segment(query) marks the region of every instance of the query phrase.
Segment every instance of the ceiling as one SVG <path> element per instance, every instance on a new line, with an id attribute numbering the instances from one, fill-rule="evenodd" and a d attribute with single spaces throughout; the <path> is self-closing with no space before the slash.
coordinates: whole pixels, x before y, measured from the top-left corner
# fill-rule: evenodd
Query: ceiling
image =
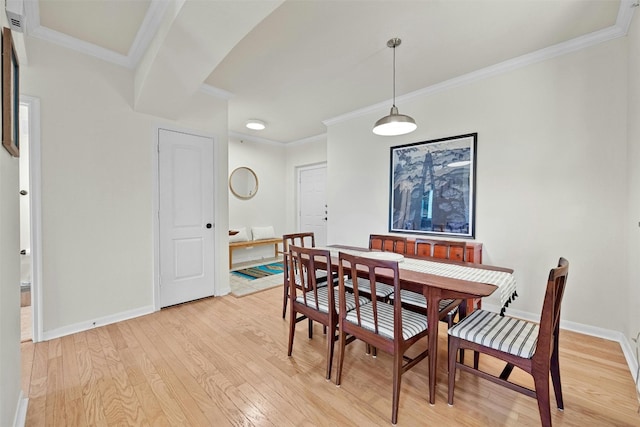
<path id="1" fill-rule="evenodd" d="M 495 69 L 497 64 L 512 64 L 524 55 L 552 55 L 561 46 L 581 46 L 626 34 L 625 20 L 630 21 L 633 9 L 629 0 L 511 0 L 335 1 L 306 0 L 242 1 L 186 0 L 187 6 L 198 5 L 197 14 L 186 15 L 181 23 L 181 38 L 167 39 L 166 44 L 184 40 L 179 49 L 186 67 L 212 52 L 209 62 L 197 62 L 199 72 L 183 75 L 185 87 L 204 88 L 215 95 L 229 96 L 229 130 L 233 134 L 260 140 L 288 143 L 314 137 L 327 131 L 323 122 L 361 110 L 378 111 L 380 116 L 388 114 L 392 96 L 392 50 L 386 47 L 387 39 L 400 36 L 402 43 L 396 50 L 396 101 L 401 113 L 412 115 L 402 107 L 402 101 L 413 93 L 485 70 Z M 169 13 L 179 15 L 177 3 L 168 4 L 165 0 L 40 0 L 36 2 L 25 2 L 27 19 L 26 34 L 40 37 L 134 69 L 138 67 L 145 51 Z M 224 11 L 240 4 L 248 11 L 266 3 L 271 5 L 249 23 L 241 21 L 241 14 L 222 16 Z M 243 124 L 253 117 L 268 123 L 264 131 L 249 131 Z M 211 26 L 219 28 L 220 34 L 212 33 Z M 199 40 L 197 45 L 185 41 Z"/>

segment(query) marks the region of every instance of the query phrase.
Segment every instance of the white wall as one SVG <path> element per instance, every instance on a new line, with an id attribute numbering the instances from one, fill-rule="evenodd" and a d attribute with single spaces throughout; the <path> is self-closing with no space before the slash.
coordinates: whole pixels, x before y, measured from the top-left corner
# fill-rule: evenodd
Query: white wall
<path id="1" fill-rule="evenodd" d="M 369 233 L 388 231 L 389 146 L 478 131 L 476 239 L 484 244 L 483 259 L 485 263 L 514 268 L 520 295 L 511 308 L 539 314 L 548 272 L 562 255 L 571 261 L 570 279 L 563 308 L 563 319 L 618 331 L 627 320 L 627 307 L 620 303 L 627 293 L 626 226 L 627 189 L 626 99 L 627 71 L 625 38 L 612 41 L 443 92 L 414 99 L 398 106 L 401 112 L 413 116 L 418 124 L 417 132 L 399 137 L 379 137 L 371 134 L 371 126 L 385 111 L 330 125 L 328 131 L 329 202 L 332 213 L 329 220 L 329 242 L 366 245 Z"/>
<path id="2" fill-rule="evenodd" d="M 640 18 L 639 14 L 635 12 L 628 35 L 628 53 L 629 57 L 628 80 L 628 88 L 629 100 L 627 118 L 628 116 L 628 153 L 627 157 L 628 177 L 629 216 L 626 222 L 625 231 L 628 235 L 629 246 L 628 253 L 629 261 L 628 300 L 628 310 L 629 316 L 627 329 L 623 331 L 628 338 L 636 337 L 640 330 L 640 197 Z"/>
<path id="3" fill-rule="evenodd" d="M 286 165 L 285 188 L 285 211 L 286 225 L 283 234 L 299 232 L 297 214 L 298 192 L 299 190 L 297 181 L 298 171 L 301 167 L 314 165 L 327 162 L 327 151 L 326 134 L 319 137 L 297 143 L 291 143 L 286 146 Z M 331 215 L 331 208 L 329 205 L 329 215 Z"/>
<path id="4" fill-rule="evenodd" d="M 191 129 L 214 136 L 216 143 L 216 252 L 222 258 L 216 262 L 216 288 L 229 289 L 225 263 L 228 205 L 226 194 L 227 158 L 227 123 L 226 102 L 199 94 L 194 97 L 190 110 L 183 112 L 180 122 L 171 122 L 132 111 L 133 71 L 36 39 L 29 38 L 29 65 L 21 68 L 22 92 L 41 99 L 42 167 L 42 195 L 43 325 L 45 338 L 74 331 L 102 321 L 147 311 L 153 308 L 153 179 L 152 168 L 154 125 Z"/>
<path id="5" fill-rule="evenodd" d="M 240 199 L 233 195 L 227 187 L 227 192 L 229 200 L 229 225 L 231 229 L 246 227 L 250 240 L 252 237 L 250 233 L 251 227 L 274 226 L 275 237 L 281 237 L 285 228 L 285 219 L 283 215 L 285 200 L 285 190 L 283 186 L 285 179 L 285 147 L 280 144 L 272 144 L 239 139 L 232 136 L 229 140 L 229 175 L 235 168 L 243 166 L 252 169 L 258 177 L 258 190 L 253 198 L 246 200 Z M 273 257 L 273 246 L 258 246 L 260 247 L 236 249 L 233 254 L 234 264 L 241 262 Z"/>

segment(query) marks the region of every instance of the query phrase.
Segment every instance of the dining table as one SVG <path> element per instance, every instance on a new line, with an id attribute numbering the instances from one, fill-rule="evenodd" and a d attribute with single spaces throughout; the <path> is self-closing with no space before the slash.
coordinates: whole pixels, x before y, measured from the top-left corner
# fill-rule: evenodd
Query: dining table
<path id="1" fill-rule="evenodd" d="M 502 313 L 517 295 L 516 284 L 512 269 L 482 264 L 408 255 L 400 255 L 390 252 L 389 258 L 399 260 L 399 283 L 401 288 L 424 294 L 427 302 L 427 322 L 429 329 L 428 340 L 429 368 L 429 404 L 435 404 L 435 397 L 437 369 L 439 309 L 439 302 L 444 299 L 460 299 L 464 300 L 487 297 L 499 290 Z M 332 245 L 324 248 L 331 253 L 332 267 L 337 270 L 339 262 L 339 251 L 358 256 L 371 256 L 372 251 L 380 255 L 380 251 L 344 245 Z"/>

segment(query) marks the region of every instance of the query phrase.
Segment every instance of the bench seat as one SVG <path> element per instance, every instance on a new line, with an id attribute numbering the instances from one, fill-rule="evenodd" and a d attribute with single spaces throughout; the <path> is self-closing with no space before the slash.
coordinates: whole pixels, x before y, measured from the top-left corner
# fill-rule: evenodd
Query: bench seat
<path id="1" fill-rule="evenodd" d="M 233 250 L 239 248 L 247 248 L 259 246 L 270 245 L 274 245 L 274 257 L 278 257 L 278 253 L 282 253 L 278 249 L 278 245 L 283 242 L 281 238 L 270 238 L 272 239 L 254 240 L 249 241 L 233 242 L 229 243 L 229 269 L 233 268 L 232 267 L 232 258 Z"/>

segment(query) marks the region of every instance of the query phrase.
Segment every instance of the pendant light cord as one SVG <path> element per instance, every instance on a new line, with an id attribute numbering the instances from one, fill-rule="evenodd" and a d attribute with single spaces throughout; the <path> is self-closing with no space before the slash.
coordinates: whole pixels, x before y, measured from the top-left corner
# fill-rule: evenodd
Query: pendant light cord
<path id="1" fill-rule="evenodd" d="M 396 87 L 395 89 L 396 79 L 396 61 L 395 57 L 396 53 L 396 46 L 394 43 L 393 50 L 393 105 L 395 108 Z"/>

